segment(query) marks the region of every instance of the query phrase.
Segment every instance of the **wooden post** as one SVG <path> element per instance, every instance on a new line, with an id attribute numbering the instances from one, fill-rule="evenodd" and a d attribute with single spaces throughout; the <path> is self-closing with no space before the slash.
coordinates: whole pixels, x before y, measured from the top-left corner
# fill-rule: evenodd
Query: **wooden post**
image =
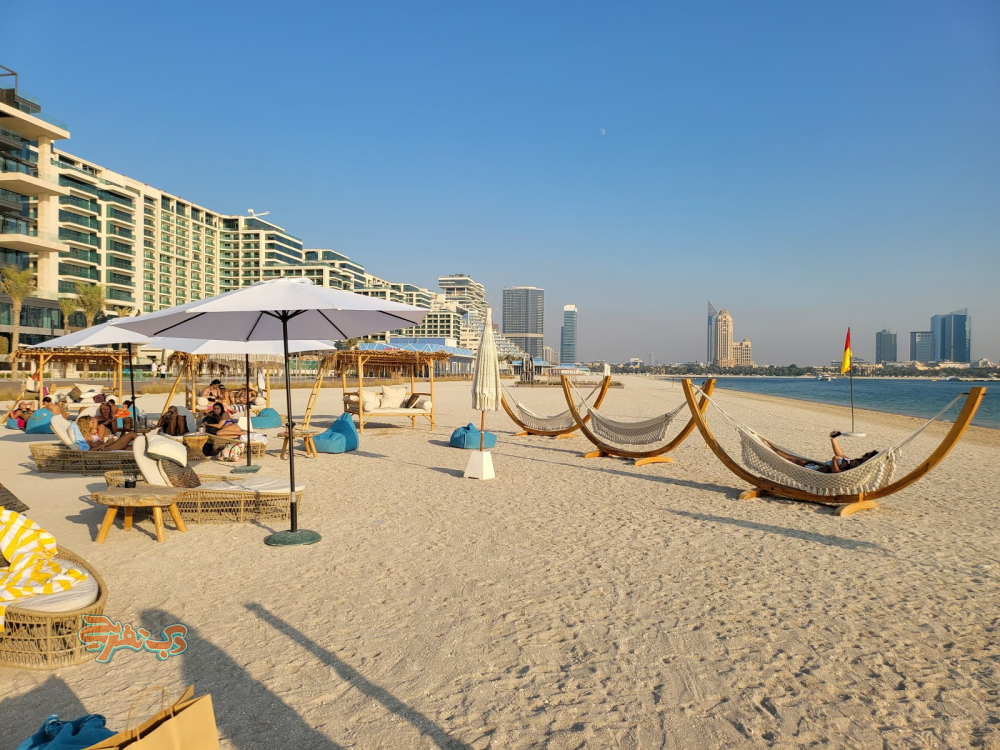
<path id="1" fill-rule="evenodd" d="M 428 364 L 430 385 L 431 401 L 431 428 L 433 432 L 435 428 L 435 406 L 436 400 L 434 394 L 434 374 L 433 359 Z"/>
<path id="2" fill-rule="evenodd" d="M 117 390 L 118 397 L 117 404 L 121 404 L 123 400 L 124 361 L 124 356 L 120 352 L 117 356 L 118 379 Z"/>
<path id="3" fill-rule="evenodd" d="M 360 352 L 357 357 L 358 391 L 359 432 L 364 432 L 364 422 L 363 415 L 364 411 L 363 402 L 363 364 Z"/>
<path id="4" fill-rule="evenodd" d="M 169 406 L 171 400 L 175 394 L 178 385 L 182 376 L 186 375 L 187 368 L 184 366 L 178 374 L 169 393 L 160 415 L 161 419 Z"/>
<path id="5" fill-rule="evenodd" d="M 38 408 L 41 408 L 43 395 L 44 375 L 44 354 L 39 351 L 38 374 L 39 375 L 38 382 L 37 400 Z"/>
<path id="6" fill-rule="evenodd" d="M 270 372 L 271 363 L 267 362 L 265 370 L 266 390 L 266 405 L 269 409 L 271 405 L 271 395 Z"/>

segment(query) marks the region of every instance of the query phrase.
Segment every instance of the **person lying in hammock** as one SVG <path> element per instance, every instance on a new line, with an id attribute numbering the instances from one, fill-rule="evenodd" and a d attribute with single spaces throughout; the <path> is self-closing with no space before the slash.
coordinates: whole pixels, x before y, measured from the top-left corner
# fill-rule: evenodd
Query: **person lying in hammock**
<path id="1" fill-rule="evenodd" d="M 805 468 L 824 473 L 837 473 L 855 468 L 878 454 L 877 450 L 870 451 L 855 459 L 848 458 L 843 452 L 836 439 L 841 435 L 841 431 L 832 431 L 830 435 L 834 456 L 830 461 L 819 463 L 786 453 L 776 446 L 769 444 L 773 451 L 786 460 Z"/>

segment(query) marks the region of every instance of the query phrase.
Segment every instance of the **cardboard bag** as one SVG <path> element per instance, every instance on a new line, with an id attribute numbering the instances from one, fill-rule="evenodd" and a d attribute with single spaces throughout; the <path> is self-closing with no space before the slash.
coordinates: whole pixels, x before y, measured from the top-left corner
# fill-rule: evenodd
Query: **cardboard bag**
<path id="1" fill-rule="evenodd" d="M 137 727 L 132 728 L 132 708 L 130 708 L 126 730 L 90 747 L 85 750 L 171 750 L 219 750 L 220 746 L 210 693 L 193 699 L 194 685 L 187 688 L 176 702 L 166 707 L 166 691 L 160 688 L 165 699 L 161 702 L 161 710 Z M 134 700 L 132 706 L 143 696 L 145 691 Z"/>

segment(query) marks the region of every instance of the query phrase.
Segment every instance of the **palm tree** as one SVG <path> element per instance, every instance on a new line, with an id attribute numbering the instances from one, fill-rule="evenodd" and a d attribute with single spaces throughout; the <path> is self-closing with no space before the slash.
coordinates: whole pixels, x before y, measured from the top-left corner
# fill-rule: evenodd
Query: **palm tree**
<path id="1" fill-rule="evenodd" d="M 79 308 L 77 300 L 73 298 L 60 298 L 58 301 L 63 320 L 63 326 L 65 334 L 69 334 L 69 322 L 70 318 Z"/>
<path id="2" fill-rule="evenodd" d="M 103 286 L 95 284 L 88 284 L 76 282 L 76 302 L 79 308 L 84 314 L 87 328 L 92 327 L 98 315 L 102 314 L 107 303 L 105 290 Z M 89 361 L 84 360 L 84 373 L 89 377 Z"/>
<path id="3" fill-rule="evenodd" d="M 119 318 L 124 318 L 132 316 L 134 312 L 133 308 L 126 306 L 121 306 L 117 305 L 112 308 L 117 314 Z"/>
<path id="4" fill-rule="evenodd" d="M 12 378 L 17 377 L 17 356 L 19 344 L 21 310 L 25 299 L 31 296 L 37 287 L 34 272 L 30 269 L 22 269 L 10 267 L 5 267 L 0 272 L 0 290 L 10 297 L 12 310 L 12 327 L 11 344 L 9 358 L 11 365 Z"/>

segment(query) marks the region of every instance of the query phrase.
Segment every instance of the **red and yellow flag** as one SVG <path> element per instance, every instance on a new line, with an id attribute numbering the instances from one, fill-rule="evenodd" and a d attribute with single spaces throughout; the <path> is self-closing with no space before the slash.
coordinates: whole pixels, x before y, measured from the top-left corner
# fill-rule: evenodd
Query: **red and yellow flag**
<path id="1" fill-rule="evenodd" d="M 848 327 L 841 369 L 841 374 L 851 371 L 851 354 L 850 331 Z"/>

